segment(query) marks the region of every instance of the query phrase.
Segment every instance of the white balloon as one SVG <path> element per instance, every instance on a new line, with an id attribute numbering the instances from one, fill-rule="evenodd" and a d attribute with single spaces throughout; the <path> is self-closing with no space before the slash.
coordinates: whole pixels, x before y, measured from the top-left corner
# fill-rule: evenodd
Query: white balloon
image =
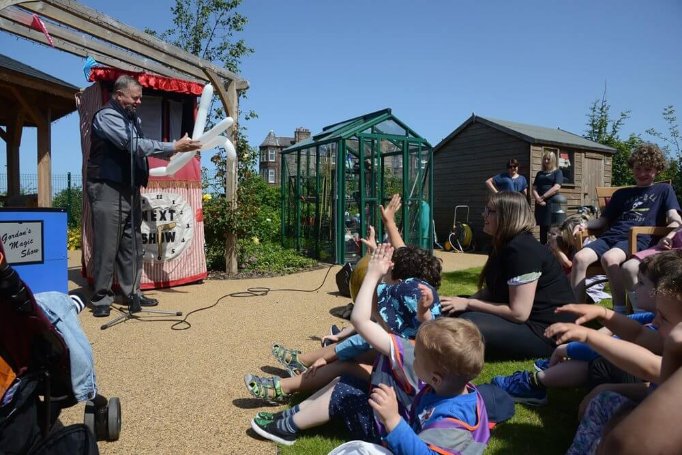
<path id="1" fill-rule="evenodd" d="M 211 102 L 213 95 L 213 88 L 211 84 L 206 84 L 203 89 L 199 104 L 192 136 L 192 139 L 197 139 L 204 131 Z"/>
<path id="2" fill-rule="evenodd" d="M 227 117 L 221 121 L 208 131 L 203 134 L 199 137 L 195 139 L 203 143 L 211 140 L 227 129 L 232 126 L 234 122 L 231 117 Z"/>
<path id="3" fill-rule="evenodd" d="M 203 89 L 201 100 L 200 107 L 192 138 L 202 143 L 200 150 L 211 149 L 217 147 L 222 147 L 226 149 L 228 161 L 236 160 L 236 151 L 230 140 L 224 136 L 220 136 L 221 133 L 231 127 L 235 121 L 230 117 L 225 118 L 208 131 L 197 137 L 197 125 L 201 125 L 202 130 L 204 128 L 206 120 L 206 113 L 201 114 L 201 104 L 208 106 L 208 102 L 205 102 L 205 94 L 210 103 L 213 91 L 212 85 L 208 84 Z M 190 152 L 178 153 L 172 156 L 167 166 L 150 169 L 150 176 L 170 176 L 174 175 L 194 158 L 196 152 Z M 204 117 L 200 122 L 199 118 L 202 114 Z"/>
<path id="4" fill-rule="evenodd" d="M 150 169 L 150 176 L 173 176 L 194 158 L 197 152 L 186 152 L 184 153 L 179 153 L 172 156 L 167 166 L 154 168 Z M 218 147 L 222 147 L 226 149 L 227 156 L 227 160 L 231 162 L 236 160 L 236 151 L 234 146 L 229 139 L 224 136 L 216 136 L 206 142 L 202 142 L 201 150 L 211 149 Z"/>
<path id="5" fill-rule="evenodd" d="M 149 175 L 152 176 L 156 177 L 167 176 L 167 170 L 166 166 L 161 167 L 151 168 L 149 171 Z"/>

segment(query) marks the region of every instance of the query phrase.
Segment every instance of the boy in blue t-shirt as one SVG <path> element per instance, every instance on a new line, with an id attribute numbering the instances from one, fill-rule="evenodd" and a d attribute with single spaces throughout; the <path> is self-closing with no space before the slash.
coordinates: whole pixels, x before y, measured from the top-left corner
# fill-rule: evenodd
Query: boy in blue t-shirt
<path id="1" fill-rule="evenodd" d="M 594 240 L 575 254 L 571 274 L 571 282 L 575 295 L 579 300 L 584 295 L 586 271 L 589 265 L 600 260 L 609 280 L 614 308 L 618 312 L 625 313 L 625 293 L 626 285 L 620 266 L 628 257 L 628 237 L 630 228 L 634 226 L 645 226 L 649 225 L 679 227 L 682 223 L 679 213 L 680 207 L 673 188 L 668 183 L 654 183 L 655 176 L 665 168 L 665 157 L 656 144 L 642 143 L 629 157 L 628 162 L 636 182 L 636 186 L 619 189 L 614 194 L 600 217 L 576 228 L 576 232 L 587 229 L 594 230 L 607 229 Z M 653 239 L 649 236 L 640 236 L 638 240 L 638 250 L 652 246 Z"/>

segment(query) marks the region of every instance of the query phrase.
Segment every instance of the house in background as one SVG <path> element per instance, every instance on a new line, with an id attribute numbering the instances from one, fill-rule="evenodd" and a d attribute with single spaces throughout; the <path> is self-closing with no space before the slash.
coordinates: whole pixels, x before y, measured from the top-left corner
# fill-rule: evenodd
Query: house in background
<path id="1" fill-rule="evenodd" d="M 310 130 L 300 127 L 295 130 L 294 137 L 279 137 L 271 130 L 259 147 L 259 174 L 268 184 L 279 187 L 281 179 L 280 175 L 281 165 L 281 152 L 283 149 L 310 137 Z"/>
<path id="2" fill-rule="evenodd" d="M 616 149 L 588 140 L 578 135 L 562 130 L 482 117 L 473 114 L 468 119 L 434 148 L 434 219 L 437 237 L 441 241 L 446 241 L 453 226 L 455 206 L 462 205 L 469 206 L 469 219 L 457 219 L 469 224 L 473 232 L 475 243 L 479 246 L 489 243 L 489 239 L 482 231 L 483 225 L 482 212 L 489 194 L 484 182 L 491 176 L 506 171 L 505 165 L 508 160 L 514 158 L 520 162 L 519 173 L 525 176 L 530 186 L 541 167 L 541 157 L 546 150 L 555 153 L 564 176 L 564 183 L 560 193 L 567 198 L 567 207 L 590 204 L 597 205 L 595 187 L 611 185 L 612 156 Z M 529 196 L 530 205 L 534 211 L 534 200 Z M 466 215 L 466 211 L 460 210 L 459 215 Z"/>

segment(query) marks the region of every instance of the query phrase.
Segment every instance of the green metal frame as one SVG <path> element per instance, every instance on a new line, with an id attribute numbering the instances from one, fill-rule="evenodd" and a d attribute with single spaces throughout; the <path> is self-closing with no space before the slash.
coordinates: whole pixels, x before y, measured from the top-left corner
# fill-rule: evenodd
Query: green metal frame
<path id="1" fill-rule="evenodd" d="M 384 230 L 378 208 L 389 200 L 392 192 L 399 191 L 404 202 L 398 218 L 402 223 L 405 242 L 431 250 L 433 243 L 432 214 L 433 172 L 432 146 L 393 115 L 389 108 L 327 126 L 318 134 L 284 150 L 281 158 L 281 239 L 283 245 L 292 247 L 303 254 L 341 264 L 359 259 L 366 248 L 357 240 L 367 232 L 370 223 L 375 226 L 378 240 L 384 236 Z M 399 164 L 389 167 L 388 160 L 396 160 Z M 392 174 L 395 168 L 401 168 L 400 176 Z M 380 131 L 381 126 L 387 126 L 392 132 Z M 357 144 L 357 151 L 353 150 L 352 144 Z"/>

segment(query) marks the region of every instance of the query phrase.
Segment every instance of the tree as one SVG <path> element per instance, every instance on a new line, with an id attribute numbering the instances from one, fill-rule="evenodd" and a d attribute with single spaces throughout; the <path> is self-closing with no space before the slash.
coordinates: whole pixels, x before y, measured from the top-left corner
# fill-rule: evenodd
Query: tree
<path id="1" fill-rule="evenodd" d="M 238 73 L 242 57 L 253 53 L 253 49 L 247 46 L 244 40 L 235 38 L 236 34 L 243 31 L 248 19 L 236 11 L 242 0 L 175 0 L 175 4 L 172 8 L 174 27 L 162 32 L 147 30 L 147 32 L 173 44 L 199 57 L 223 66 L 234 73 Z M 243 178 L 248 172 L 248 168 L 255 160 L 255 152 L 249 148 L 244 126 L 239 126 L 239 119 L 235 118 L 237 125 L 234 144 L 237 152 L 239 176 Z M 224 187 L 227 163 L 225 150 L 219 148 L 210 159 L 218 169 L 216 177 Z M 213 105 L 207 123 L 208 127 L 214 123 L 216 118 L 222 118 L 226 115 L 222 108 Z M 232 247 L 236 242 L 233 233 L 226 234 Z M 245 114 L 245 119 L 255 116 L 252 112 Z M 226 261 L 230 261 L 230 254 L 226 254 Z M 238 94 L 242 98 L 246 95 L 242 92 Z M 229 265 L 228 270 L 237 268 Z M 234 199 L 238 200 L 238 193 Z M 234 206 L 229 210 L 236 210 Z"/>
<path id="2" fill-rule="evenodd" d="M 680 130 L 676 115 L 676 111 L 673 105 L 669 105 L 663 109 L 662 115 L 667 125 L 667 135 L 660 132 L 653 128 L 647 129 L 645 133 L 661 141 L 663 150 L 669 159 L 669 167 L 666 171 L 663 179 L 671 181 L 678 194 L 682 191 L 682 139 L 680 135 Z"/>
<path id="3" fill-rule="evenodd" d="M 606 89 L 601 98 L 594 101 L 587 116 L 588 117 L 587 130 L 584 136 L 588 139 L 609 146 L 613 147 L 617 150 L 612 159 L 612 186 L 621 186 L 634 184 L 634 180 L 630 171 L 627 161 L 633 148 L 638 145 L 642 140 L 634 134 L 624 141 L 618 136 L 624 123 L 630 116 L 630 111 L 621 112 L 616 120 L 612 119 L 610 115 L 610 108 L 606 96 Z"/>

